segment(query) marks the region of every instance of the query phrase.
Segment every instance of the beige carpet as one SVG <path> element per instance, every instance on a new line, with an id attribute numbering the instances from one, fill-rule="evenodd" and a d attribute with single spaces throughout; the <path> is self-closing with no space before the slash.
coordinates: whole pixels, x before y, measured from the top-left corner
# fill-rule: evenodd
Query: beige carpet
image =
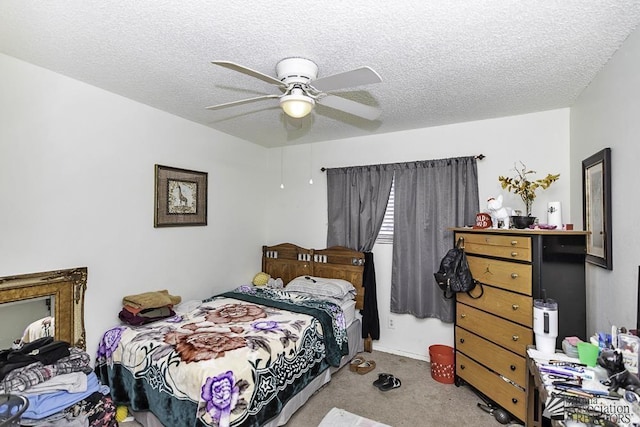
<path id="1" fill-rule="evenodd" d="M 502 426 L 493 417 L 477 407 L 477 403 L 482 401 L 466 386 L 457 387 L 452 384 L 443 384 L 431 379 L 430 366 L 427 362 L 381 352 L 375 351 L 371 353 L 362 353 L 365 357 L 376 362 L 376 369 L 369 373 L 362 375 L 352 372 L 346 366 L 334 375 L 330 383 L 316 393 L 290 420 L 286 425 L 292 427 L 317 427 L 328 412 L 334 407 L 341 408 L 354 414 L 396 427 L 436 426 L 441 427 L 454 427 L 463 426 L 467 427 Z M 382 392 L 372 385 L 381 372 L 394 374 L 403 383 L 400 388 Z"/>
<path id="2" fill-rule="evenodd" d="M 477 403 L 482 401 L 466 386 L 457 387 L 452 384 L 443 384 L 431 379 L 430 366 L 427 362 L 381 352 L 375 351 L 371 353 L 361 353 L 367 358 L 376 362 L 376 369 L 364 375 L 351 372 L 347 365 L 334 375 L 329 383 L 315 394 L 287 423 L 287 427 L 318 427 L 325 416 L 335 407 L 363 417 L 396 427 L 459 427 L 498 427 L 502 426 L 493 417 L 477 407 Z M 371 384 L 381 372 L 393 374 L 402 381 L 401 387 L 383 393 Z M 141 426 L 137 422 L 119 424 L 128 427 Z"/>

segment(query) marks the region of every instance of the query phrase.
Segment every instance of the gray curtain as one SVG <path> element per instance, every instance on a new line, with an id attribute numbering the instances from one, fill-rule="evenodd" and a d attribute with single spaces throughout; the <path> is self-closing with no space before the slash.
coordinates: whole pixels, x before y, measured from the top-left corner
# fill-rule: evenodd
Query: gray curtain
<path id="1" fill-rule="evenodd" d="M 449 323 L 454 322 L 454 310 L 453 301 L 445 299 L 441 290 L 435 282 L 433 274 L 439 267 L 440 260 L 453 245 L 453 233 L 447 228 L 473 224 L 479 209 L 477 166 L 475 156 L 407 163 L 396 165 L 394 189 L 395 193 L 394 208 L 394 237 L 391 294 L 391 313 L 411 314 L 419 318 L 434 317 Z"/>
<path id="2" fill-rule="evenodd" d="M 364 252 L 365 262 L 363 274 L 364 298 L 364 307 L 362 311 L 362 337 L 379 340 L 380 333 L 379 315 L 377 305 L 377 289 L 372 249 L 383 221 L 394 173 L 392 165 L 369 166 L 327 169 L 328 198 L 328 223 L 327 246 L 343 246 Z"/>
<path id="3" fill-rule="evenodd" d="M 368 166 L 337 168 L 327 169 L 328 220 L 327 246 L 342 246 L 368 253 L 372 249 L 384 218 L 385 211 L 393 180 L 394 165 L 376 165 Z"/>

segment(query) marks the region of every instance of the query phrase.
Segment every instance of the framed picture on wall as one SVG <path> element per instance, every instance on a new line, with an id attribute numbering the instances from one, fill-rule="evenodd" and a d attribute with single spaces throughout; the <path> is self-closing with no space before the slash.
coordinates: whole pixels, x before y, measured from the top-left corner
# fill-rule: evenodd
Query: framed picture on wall
<path id="1" fill-rule="evenodd" d="M 155 164 L 155 204 L 154 227 L 179 226 L 198 226 L 207 225 L 207 183 L 208 177 L 207 173 L 166 166 Z"/>
<path id="2" fill-rule="evenodd" d="M 606 148 L 586 159 L 582 163 L 583 205 L 583 215 L 584 229 L 589 232 L 587 236 L 587 250 L 586 261 L 612 271 L 612 238 L 611 203 L 611 148 Z"/>

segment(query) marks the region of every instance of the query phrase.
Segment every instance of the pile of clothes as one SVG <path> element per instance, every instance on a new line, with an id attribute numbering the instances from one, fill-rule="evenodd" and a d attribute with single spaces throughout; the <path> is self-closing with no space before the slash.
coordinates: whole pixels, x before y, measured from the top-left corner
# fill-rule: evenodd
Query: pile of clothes
<path id="1" fill-rule="evenodd" d="M 119 314 L 120 320 L 130 325 L 137 326 L 174 316 L 173 306 L 181 302 L 181 297 L 172 295 L 166 290 L 161 290 L 126 296 L 122 299 L 123 307 Z"/>
<path id="2" fill-rule="evenodd" d="M 90 356 L 80 348 L 72 347 L 68 342 L 55 340 L 51 337 L 44 337 L 25 344 L 21 348 L 0 350 L 0 393 L 21 395 L 27 398 L 28 405 L 20 420 L 20 425 L 47 426 L 72 426 L 117 427 L 115 416 L 116 408 L 109 394 L 109 387 L 100 382 L 90 365 Z"/>

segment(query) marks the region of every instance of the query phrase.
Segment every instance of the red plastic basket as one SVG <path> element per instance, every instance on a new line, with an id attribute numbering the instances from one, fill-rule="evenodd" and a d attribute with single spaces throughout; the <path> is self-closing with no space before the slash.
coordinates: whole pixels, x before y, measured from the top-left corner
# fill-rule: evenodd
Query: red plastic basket
<path id="1" fill-rule="evenodd" d="M 437 344 L 439 345 L 431 345 L 429 348 L 429 353 L 431 369 L 431 375 L 434 380 L 446 384 L 453 384 L 455 375 L 455 361 L 454 348 L 444 345 Z"/>

